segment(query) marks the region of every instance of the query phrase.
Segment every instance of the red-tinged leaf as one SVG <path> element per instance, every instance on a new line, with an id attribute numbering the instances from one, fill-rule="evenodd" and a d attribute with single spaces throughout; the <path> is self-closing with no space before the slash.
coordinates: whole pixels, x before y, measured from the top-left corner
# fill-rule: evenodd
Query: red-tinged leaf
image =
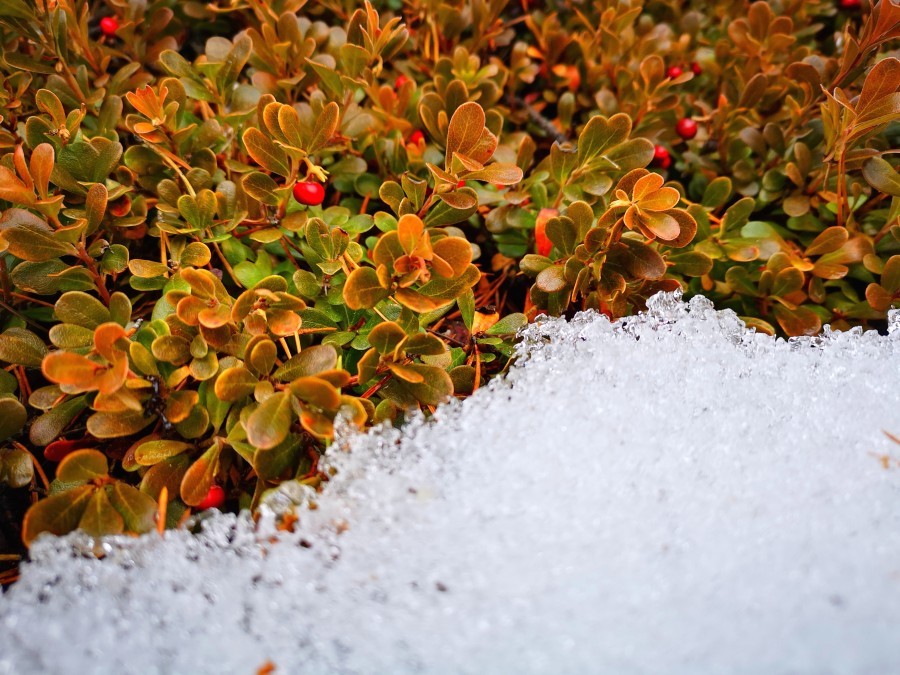
<path id="1" fill-rule="evenodd" d="M 416 384 L 424 381 L 424 375 L 415 369 L 407 365 L 392 362 L 387 364 L 391 372 L 397 377 L 405 381 L 406 382 Z"/>
<path id="2" fill-rule="evenodd" d="M 36 198 L 34 191 L 25 184 L 13 171 L 0 164 L 0 199 L 17 204 L 28 206 L 34 205 Z"/>
<path id="3" fill-rule="evenodd" d="M 806 256 L 818 256 L 838 250 L 846 243 L 849 238 L 849 234 L 846 228 L 838 226 L 833 226 L 826 229 L 816 237 L 806 250 Z"/>
<path id="4" fill-rule="evenodd" d="M 45 532 L 60 536 L 68 533 L 76 529 L 95 489 L 92 485 L 82 485 L 58 494 L 52 495 L 33 504 L 26 513 L 22 528 L 22 539 L 26 546 L 30 546 L 37 536 Z"/>
<path id="5" fill-rule="evenodd" d="M 55 152 L 52 145 L 48 143 L 41 143 L 32 151 L 32 155 L 30 161 L 30 172 L 35 182 L 35 186 L 39 196 L 43 199 L 47 199 L 49 192 L 49 183 L 55 160 Z"/>
<path id="6" fill-rule="evenodd" d="M 193 448 L 191 444 L 180 441 L 172 440 L 152 440 L 142 444 L 135 449 L 134 458 L 137 463 L 144 466 L 151 466 L 168 459 L 181 454 Z"/>
<path id="7" fill-rule="evenodd" d="M 465 272 L 472 259 L 472 248 L 470 243 L 465 239 L 461 237 L 444 237 L 434 242 L 433 247 L 434 255 L 438 256 L 450 266 L 452 270 L 452 274 L 447 276 L 458 276 Z"/>
<path id="8" fill-rule="evenodd" d="M 8 209 L 0 219 L 0 231 L 3 239 L 8 245 L 8 252 L 20 259 L 32 262 L 44 262 L 63 256 L 76 254 L 76 248 L 71 244 L 56 237 L 52 228 L 34 215 L 17 209 Z"/>
<path id="9" fill-rule="evenodd" d="M 865 293 L 866 299 L 870 306 L 877 311 L 884 312 L 891 308 L 894 298 L 893 294 L 877 283 L 872 283 L 867 286 Z"/>
<path id="10" fill-rule="evenodd" d="M 27 329 L 16 327 L 12 327 L 0 335 L 0 360 L 10 363 L 30 367 L 40 367 L 48 349 L 44 341 Z"/>
<path id="11" fill-rule="evenodd" d="M 454 153 L 466 154 L 480 141 L 486 120 L 484 111 L 478 103 L 469 101 L 462 104 L 453 114 L 450 121 L 447 133 L 446 154 L 449 159 Z"/>
<path id="12" fill-rule="evenodd" d="M 332 420 L 327 416 L 314 410 L 304 409 L 300 416 L 300 421 L 303 428 L 315 437 L 322 439 L 330 439 L 333 435 L 334 430 Z"/>
<path id="13" fill-rule="evenodd" d="M 242 366 L 235 366 L 227 369 L 220 374 L 215 383 L 215 393 L 218 398 L 224 401 L 233 402 L 250 395 L 258 383 L 260 379 L 251 373 L 248 369 Z"/>
<path id="14" fill-rule="evenodd" d="M 273 373 L 273 378 L 282 382 L 288 382 L 300 377 L 315 375 L 334 369 L 337 363 L 338 353 L 332 345 L 315 345 L 307 348 L 296 354 Z"/>
<path id="15" fill-rule="evenodd" d="M 169 502 L 180 495 L 180 486 L 187 469 L 192 463 L 190 457 L 185 454 L 181 454 L 156 464 L 148 469 L 144 475 L 140 485 L 140 490 L 157 502 L 162 488 L 166 486 Z"/>
<path id="16" fill-rule="evenodd" d="M 106 456 L 97 450 L 91 449 L 82 449 L 68 454 L 59 464 L 56 474 L 57 479 L 63 482 L 86 482 L 108 475 L 108 462 Z"/>
<path id="17" fill-rule="evenodd" d="M 112 486 L 109 492 L 110 503 L 123 518 L 125 530 L 130 533 L 141 534 L 153 530 L 155 526 L 155 517 L 158 509 L 156 500 L 147 494 L 121 481 L 116 481 Z"/>
<path id="18" fill-rule="evenodd" d="M 820 331 L 822 326 L 821 319 L 817 313 L 807 307 L 801 306 L 792 309 L 777 304 L 774 309 L 775 316 L 780 326 L 788 336 L 803 336 L 815 335 Z"/>
<path id="19" fill-rule="evenodd" d="M 94 446 L 97 442 L 92 439 L 86 438 L 87 439 L 67 440 L 64 439 L 55 441 L 47 445 L 44 450 L 44 457 L 50 461 L 59 462 L 69 454 L 77 450 Z"/>
<path id="20" fill-rule="evenodd" d="M 349 276 L 343 288 L 343 297 L 348 307 L 353 310 L 364 309 L 369 309 L 373 307 L 389 295 L 389 291 L 382 286 L 375 270 L 369 267 L 360 267 L 353 271 Z"/>
<path id="21" fill-rule="evenodd" d="M 483 169 L 465 174 L 465 180 L 476 180 L 501 185 L 514 185 L 520 182 L 523 178 L 523 174 L 522 169 L 517 166 L 512 164 L 494 163 L 483 168 Z"/>
<path id="22" fill-rule="evenodd" d="M 336 411 L 340 404 L 340 395 L 337 389 L 329 383 L 316 377 L 302 377 L 294 380 L 290 385 L 290 391 L 303 402 L 325 411 Z"/>
<path id="23" fill-rule="evenodd" d="M 60 351 L 46 355 L 42 365 L 42 370 L 45 376 L 49 380 L 65 386 L 72 393 L 97 390 L 97 376 L 105 367 L 79 354 Z"/>
<path id="24" fill-rule="evenodd" d="M 565 277 L 565 272 L 563 267 L 556 265 L 552 265 L 547 267 L 539 273 L 536 279 L 536 284 L 539 289 L 546 293 L 552 293 L 559 292 L 566 288 L 568 283 Z"/>
<path id="25" fill-rule="evenodd" d="M 254 127 L 250 127 L 244 132 L 243 141 L 248 153 L 260 167 L 270 172 L 286 177 L 290 177 L 290 163 L 287 153 L 259 130 Z"/>
<path id="26" fill-rule="evenodd" d="M 90 416 L 87 422 L 87 428 L 90 433 L 97 438 L 114 438 L 128 436 L 142 430 L 156 420 L 156 415 L 147 415 L 143 412 L 135 411 L 125 412 L 97 412 Z"/>
<path id="27" fill-rule="evenodd" d="M 100 537 L 121 534 L 124 530 L 124 518 L 113 507 L 109 500 L 106 489 L 102 488 L 95 490 L 79 521 L 78 528 L 93 537 Z"/>
<path id="28" fill-rule="evenodd" d="M 422 404 L 436 406 L 450 399 L 454 393 L 452 380 L 449 374 L 441 367 L 419 364 L 407 364 L 407 372 L 416 372 L 422 377 L 422 381 L 417 383 L 403 382 L 403 387 L 417 399 Z"/>
<path id="29" fill-rule="evenodd" d="M 248 442 L 257 448 L 266 449 L 274 447 L 283 441 L 288 435 L 293 416 L 290 400 L 291 395 L 286 392 L 278 392 L 273 394 L 259 405 L 257 409 L 247 418 L 246 427 Z"/>
<path id="30" fill-rule="evenodd" d="M 71 398 L 53 407 L 45 413 L 34 419 L 29 430 L 29 440 L 38 447 L 47 445 L 57 438 L 76 416 L 88 407 L 86 397 L 84 395 Z M 88 445 L 94 445 L 93 441 Z M 58 459 L 62 459 L 61 455 Z"/>
<path id="31" fill-rule="evenodd" d="M 196 506 L 204 500 L 214 482 L 218 469 L 221 447 L 219 443 L 214 443 L 201 457 L 196 460 L 184 474 L 180 488 L 181 499 L 189 506 Z"/>
<path id="32" fill-rule="evenodd" d="M 892 293 L 900 292 L 900 255 L 892 255 L 885 264 L 884 269 L 882 270 L 880 283 L 884 288 Z"/>

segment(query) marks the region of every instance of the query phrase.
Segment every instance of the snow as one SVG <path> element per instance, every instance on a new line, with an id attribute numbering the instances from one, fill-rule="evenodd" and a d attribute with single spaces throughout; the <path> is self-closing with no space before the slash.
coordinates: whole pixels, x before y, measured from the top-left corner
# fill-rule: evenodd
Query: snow
<path id="1" fill-rule="evenodd" d="M 785 342 L 747 331 L 731 312 L 716 312 L 703 297 L 685 303 L 671 295 L 656 297 L 648 314 L 612 324 L 596 314 L 542 322 L 527 328 L 519 362 L 508 375 L 463 403 L 444 406 L 434 420 L 364 435 L 343 434 L 331 456 L 338 473 L 295 532 L 272 540 L 271 514 L 254 526 L 247 517 L 215 516 L 197 536 L 183 531 L 99 544 L 79 535 L 39 540 L 21 579 L 0 601 L 0 673 L 253 673 L 269 660 L 280 673 L 900 673 L 900 465 L 883 466 L 882 455 L 900 459 L 900 450 L 881 431 L 900 432 L 900 317 L 894 317 L 890 336 L 853 331 Z M 89 554 L 96 545 L 106 550 L 102 561 Z"/>

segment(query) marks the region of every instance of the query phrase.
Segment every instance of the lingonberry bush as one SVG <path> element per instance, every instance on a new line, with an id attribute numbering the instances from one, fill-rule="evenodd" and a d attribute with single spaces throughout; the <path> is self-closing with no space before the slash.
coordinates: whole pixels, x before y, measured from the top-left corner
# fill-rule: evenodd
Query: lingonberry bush
<path id="1" fill-rule="evenodd" d="M 93 534 L 136 533 L 181 522 L 192 509 L 253 507 L 286 481 L 315 487 L 325 478 L 317 462 L 332 440 L 338 415 L 361 429 L 468 395 L 508 365 L 517 329 L 537 316 L 594 309 L 615 318 L 643 309 L 651 294 L 676 289 L 705 294 L 761 331 L 792 336 L 857 325 L 879 327 L 900 298 L 900 176 L 895 168 L 900 114 L 900 3 L 776 0 L 752 2 L 460 0 L 356 3 L 343 0 L 4 0 L 0 5 L 0 249 L 0 360 L 0 466 L 5 542 L 81 528 Z"/>

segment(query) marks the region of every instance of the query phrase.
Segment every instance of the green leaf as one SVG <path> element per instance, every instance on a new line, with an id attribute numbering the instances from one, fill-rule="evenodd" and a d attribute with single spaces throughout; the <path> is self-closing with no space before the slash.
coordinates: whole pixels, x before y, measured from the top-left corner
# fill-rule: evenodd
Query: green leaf
<path id="1" fill-rule="evenodd" d="M 35 445 L 41 447 L 46 446 L 58 438 L 75 417 L 88 407 L 86 396 L 78 396 L 69 399 L 57 405 L 38 417 L 33 421 L 29 430 L 29 439 Z"/>
<path id="2" fill-rule="evenodd" d="M 296 466 L 300 457 L 303 446 L 303 436 L 296 434 L 291 434 L 285 441 L 273 448 L 256 450 L 253 457 L 253 467 L 262 480 L 273 480 L 281 476 L 287 470 Z"/>
<path id="3" fill-rule="evenodd" d="M 237 366 L 226 369 L 220 374 L 215 383 L 215 393 L 218 398 L 224 401 L 233 402 L 252 394 L 256 386 L 259 382 L 259 378 L 251 373 L 248 369 L 242 366 Z"/>
<path id="4" fill-rule="evenodd" d="M 440 367 L 420 364 L 406 364 L 405 368 L 411 372 L 419 375 L 422 379 L 420 383 L 403 382 L 403 387 L 420 402 L 426 405 L 436 406 L 448 400 L 453 394 L 453 382 L 448 373 Z"/>
<path id="5" fill-rule="evenodd" d="M 321 112 L 317 117 L 315 125 L 308 145 L 307 152 L 311 154 L 316 152 L 329 145 L 331 139 L 334 135 L 338 128 L 340 113 L 340 109 L 337 103 L 333 101 L 325 105 Z"/>
<path id="6" fill-rule="evenodd" d="M 270 172 L 276 173 L 287 178 L 290 174 L 290 165 L 288 156 L 285 150 L 275 144 L 270 138 L 254 127 L 250 127 L 244 133 L 242 138 L 248 153 L 260 167 Z"/>
<path id="7" fill-rule="evenodd" d="M 290 400 L 291 395 L 286 392 L 278 392 L 273 394 L 259 405 L 257 409 L 251 413 L 246 422 L 246 429 L 248 441 L 257 448 L 265 449 L 272 448 L 284 441 L 288 434 L 293 417 Z"/>
<path id="8" fill-rule="evenodd" d="M 198 230 L 204 230 L 212 225 L 217 205 L 215 193 L 208 189 L 202 189 L 195 196 L 187 195 L 180 196 L 177 202 L 178 211 L 189 225 Z"/>
<path id="9" fill-rule="evenodd" d="M 190 506 L 196 506 L 206 497 L 215 480 L 218 470 L 221 447 L 220 442 L 216 442 L 199 458 L 193 463 L 183 476 L 180 488 L 180 494 L 183 501 Z"/>
<path id="10" fill-rule="evenodd" d="M 750 197 L 745 197 L 740 200 L 727 209 L 722 219 L 721 230 L 723 237 L 729 230 L 735 230 L 743 226 L 747 222 L 755 207 L 755 200 Z"/>
<path id="11" fill-rule="evenodd" d="M 369 267 L 359 267 L 350 274 L 343 288 L 343 297 L 348 307 L 354 310 L 371 308 L 389 295 L 389 291 L 382 286 L 375 270 Z"/>
<path id="12" fill-rule="evenodd" d="M 611 149 L 605 154 L 605 158 L 616 165 L 619 172 L 627 172 L 637 168 L 644 168 L 651 162 L 654 152 L 654 144 L 646 138 L 633 138 Z"/>
<path id="13" fill-rule="evenodd" d="M 89 449 L 82 449 L 70 453 L 62 460 L 57 468 L 56 479 L 66 483 L 85 482 L 107 476 L 108 472 L 108 462 L 106 456 L 97 450 Z"/>
<path id="14" fill-rule="evenodd" d="M 330 345 L 315 345 L 304 349 L 292 357 L 275 371 L 272 377 L 281 382 L 288 382 L 300 377 L 313 376 L 336 367 L 338 355 L 334 347 Z"/>
<path id="15" fill-rule="evenodd" d="M 168 459 L 183 453 L 188 450 L 193 449 L 192 445 L 184 442 L 172 440 L 154 440 L 143 443 L 135 449 L 134 457 L 136 462 L 143 466 L 151 466 Z"/>
<path id="16" fill-rule="evenodd" d="M 467 290 L 457 298 L 457 305 L 467 329 L 471 331 L 473 326 L 475 307 L 474 293 L 471 288 Z"/>
<path id="17" fill-rule="evenodd" d="M 32 262 L 43 262 L 66 255 L 76 255 L 76 248 L 70 243 L 60 240 L 50 226 L 28 212 L 23 212 L 19 209 L 8 209 L 0 220 L 0 231 L 8 246 L 8 252 L 20 259 Z"/>
<path id="18" fill-rule="evenodd" d="M 78 528 L 93 537 L 98 537 L 121 534 L 124 530 L 124 518 L 113 507 L 109 500 L 106 489 L 95 490 L 79 521 Z"/>
<path id="19" fill-rule="evenodd" d="M 514 313 L 506 316 L 501 319 L 485 332 L 486 335 L 512 335 L 516 333 L 527 324 L 527 317 L 521 313 Z"/>
<path id="20" fill-rule="evenodd" d="M 4 441 L 12 436 L 21 432 L 27 420 L 27 412 L 24 406 L 16 398 L 10 397 L 0 398 L 0 441 Z"/>
<path id="21" fill-rule="evenodd" d="M 27 329 L 16 327 L 11 327 L 0 336 L 0 360 L 13 364 L 31 367 L 40 367 L 44 356 L 49 352 L 45 343 L 36 335 Z"/>
<path id="22" fill-rule="evenodd" d="M 281 202 L 275 192 L 279 188 L 275 181 L 267 175 L 257 171 L 245 175 L 242 181 L 242 185 L 245 192 L 254 199 L 264 204 L 271 206 L 276 206 Z"/>
<path id="23" fill-rule="evenodd" d="M 115 438 L 130 435 L 136 433 L 155 421 L 156 415 L 146 415 L 140 411 L 129 410 L 118 412 L 96 412 L 87 421 L 87 431 L 97 438 Z"/>
<path id="24" fill-rule="evenodd" d="M 167 488 L 169 502 L 179 496 L 181 482 L 187 469 L 192 463 L 190 457 L 185 454 L 181 454 L 156 464 L 148 469 L 144 475 L 140 485 L 140 490 L 157 502 L 163 486 Z"/>
<path id="25" fill-rule="evenodd" d="M 565 184 L 569 176 L 575 168 L 578 162 L 578 152 L 568 144 L 564 147 L 556 140 L 551 147 L 550 156 L 550 169 L 551 175 L 555 182 L 561 185 Z"/>
<path id="26" fill-rule="evenodd" d="M 155 526 L 155 518 L 157 511 L 157 503 L 152 497 L 137 489 L 121 481 L 116 481 L 112 486 L 109 492 L 110 503 L 123 518 L 125 530 L 130 533 L 139 534 L 145 533 L 153 530 Z"/>
<path id="27" fill-rule="evenodd" d="M 60 321 L 90 329 L 94 329 L 100 325 L 111 321 L 110 312 L 99 300 L 88 294 L 80 291 L 72 291 L 63 294 L 57 301 L 54 309 L 57 317 Z"/>
<path id="28" fill-rule="evenodd" d="M 566 288 L 568 283 L 565 277 L 565 271 L 563 267 L 556 265 L 551 265 L 542 270 L 538 275 L 536 279 L 536 284 L 539 289 L 546 293 L 552 293 L 559 292 Z"/>
<path id="29" fill-rule="evenodd" d="M 45 532 L 60 536 L 68 533 L 76 529 L 95 489 L 89 485 L 81 485 L 67 491 L 50 496 L 37 502 L 30 507 L 24 518 L 22 530 L 22 540 L 29 547 L 36 537 Z"/>
<path id="30" fill-rule="evenodd" d="M 548 220 L 546 228 L 546 235 L 553 245 L 566 256 L 570 256 L 573 253 L 578 242 L 578 233 L 572 220 L 566 217 L 553 217 Z"/>
<path id="31" fill-rule="evenodd" d="M 14 448 L 7 450 L 0 450 L 0 485 L 5 484 L 12 488 L 20 488 L 29 485 L 34 477 L 34 469 L 32 457 L 24 450 Z"/>
<path id="32" fill-rule="evenodd" d="M 709 209 L 719 208 L 726 203 L 732 192 L 732 184 L 731 179 L 725 176 L 719 176 L 710 182 L 705 189 L 701 201 L 702 205 Z"/>
<path id="33" fill-rule="evenodd" d="M 590 162 L 594 157 L 602 153 L 608 148 L 613 147 L 627 140 L 632 126 L 630 117 L 623 113 L 619 113 L 608 119 L 602 116 L 595 116 L 590 119 L 580 134 L 578 140 L 578 164 L 583 166 Z"/>
<path id="34" fill-rule="evenodd" d="M 403 329 L 395 322 L 389 321 L 380 323 L 372 329 L 368 336 L 368 342 L 373 347 L 382 355 L 392 353 L 396 348 L 407 336 Z"/>
<path id="35" fill-rule="evenodd" d="M 895 197 L 900 197 L 900 174 L 887 161 L 880 157 L 871 157 L 863 163 L 862 170 L 863 175 L 866 180 L 872 187 L 881 192 L 889 194 Z"/>
<path id="36" fill-rule="evenodd" d="M 770 294 L 773 296 L 784 297 L 802 289 L 805 279 L 804 273 L 795 267 L 788 267 L 778 272 L 774 280 Z"/>
<path id="37" fill-rule="evenodd" d="M 690 251 L 681 253 L 668 255 L 668 262 L 672 264 L 671 271 L 690 277 L 699 277 L 707 274 L 712 270 L 713 264 L 713 260 L 703 253 L 698 251 Z"/>

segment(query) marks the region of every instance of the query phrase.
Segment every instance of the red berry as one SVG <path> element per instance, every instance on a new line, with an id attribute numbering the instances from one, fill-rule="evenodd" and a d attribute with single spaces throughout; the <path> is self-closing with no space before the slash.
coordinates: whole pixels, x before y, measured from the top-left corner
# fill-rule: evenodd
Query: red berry
<path id="1" fill-rule="evenodd" d="M 851 11 L 860 9 L 862 4 L 860 0 L 840 0 L 840 8 Z"/>
<path id="2" fill-rule="evenodd" d="M 456 189 L 462 188 L 465 186 L 466 182 L 465 180 L 459 180 L 456 187 L 458 188 Z"/>
<path id="3" fill-rule="evenodd" d="M 695 76 L 699 76 L 702 72 L 702 69 L 700 65 L 695 61 L 696 62 L 691 62 L 690 67 L 690 68 L 692 72 Z"/>
<path id="4" fill-rule="evenodd" d="M 546 227 L 549 219 L 558 216 L 558 210 L 550 208 L 543 208 L 538 214 L 535 227 L 535 241 L 537 254 L 548 258 L 554 246 L 546 234 Z"/>
<path id="5" fill-rule="evenodd" d="M 407 144 L 419 145 L 420 143 L 425 141 L 424 133 L 420 130 L 414 130 L 409 136 L 407 140 Z"/>
<path id="6" fill-rule="evenodd" d="M 218 485 L 212 485 L 204 499 L 194 507 L 198 510 L 204 510 L 214 508 L 221 508 L 225 500 L 225 493 L 222 487 Z"/>
<path id="7" fill-rule="evenodd" d="M 659 168 L 666 169 L 670 167 L 672 161 L 668 150 L 663 145 L 656 145 L 654 148 L 654 153 L 652 163 L 652 165 Z"/>
<path id="8" fill-rule="evenodd" d="M 394 88 L 399 89 L 408 82 L 411 80 L 405 74 L 401 74 L 396 78 Z"/>
<path id="9" fill-rule="evenodd" d="M 698 126 L 696 122 L 689 118 L 681 118 L 676 124 L 675 129 L 679 136 L 684 139 L 687 140 L 693 139 L 696 135 L 698 130 Z"/>
<path id="10" fill-rule="evenodd" d="M 664 146 L 660 145 L 654 145 L 654 153 L 653 157 L 654 161 L 662 161 L 670 158 L 669 151 Z"/>
<path id="11" fill-rule="evenodd" d="M 323 201 L 325 196 L 325 190 L 322 184 L 312 181 L 303 181 L 295 184 L 293 190 L 294 199 L 301 204 L 312 206 L 320 205 Z"/>
<path id="12" fill-rule="evenodd" d="M 119 22 L 115 17 L 107 16 L 100 19 L 100 27 L 103 34 L 109 37 L 114 36 L 119 27 Z"/>
<path id="13" fill-rule="evenodd" d="M 668 68 L 667 77 L 671 79 L 675 79 L 679 77 L 683 74 L 683 69 L 679 66 L 672 66 Z"/>

